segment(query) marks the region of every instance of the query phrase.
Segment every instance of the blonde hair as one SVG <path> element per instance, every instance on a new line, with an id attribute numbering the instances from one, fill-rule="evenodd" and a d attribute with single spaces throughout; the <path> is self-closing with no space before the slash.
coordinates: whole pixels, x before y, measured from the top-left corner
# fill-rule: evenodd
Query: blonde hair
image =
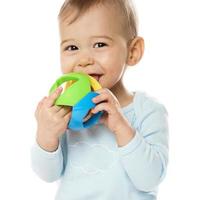
<path id="1" fill-rule="evenodd" d="M 132 0 L 65 0 L 61 8 L 58 17 L 59 22 L 63 22 L 70 16 L 74 9 L 78 11 L 75 16 L 69 23 L 70 24 L 74 22 L 76 20 L 89 9 L 93 6 L 98 5 L 104 5 L 115 6 L 119 11 L 120 12 L 118 16 L 122 18 L 121 23 L 121 28 L 125 34 L 128 40 L 132 39 L 138 35 L 137 20 L 136 12 L 132 3 Z"/>

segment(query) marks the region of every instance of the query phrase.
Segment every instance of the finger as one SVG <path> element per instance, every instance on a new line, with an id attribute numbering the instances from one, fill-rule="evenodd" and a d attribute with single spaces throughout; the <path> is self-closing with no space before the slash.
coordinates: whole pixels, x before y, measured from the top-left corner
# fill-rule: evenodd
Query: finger
<path id="1" fill-rule="evenodd" d="M 62 117 L 63 117 L 71 111 L 71 109 L 69 108 L 64 107 L 62 108 L 57 112 L 57 116 Z"/>
<path id="2" fill-rule="evenodd" d="M 42 101 L 40 101 L 37 105 L 36 110 L 38 110 L 41 106 L 42 105 Z"/>
<path id="3" fill-rule="evenodd" d="M 39 102 L 39 103 L 42 102 L 43 102 L 43 100 L 47 98 L 46 96 L 42 98 Z"/>
<path id="4" fill-rule="evenodd" d="M 45 97 L 44 97 L 39 101 L 38 106 L 40 106 L 44 103 L 45 99 L 47 99 L 46 95 Z"/>
<path id="5" fill-rule="evenodd" d="M 37 106 L 35 111 L 39 110 L 42 104 L 42 101 L 40 101 Z"/>
<path id="6" fill-rule="evenodd" d="M 90 119 L 93 115 L 91 111 L 89 111 L 87 115 L 84 117 L 83 122 L 84 122 Z"/>
<path id="7" fill-rule="evenodd" d="M 64 121 L 65 119 L 66 123 L 68 123 L 71 117 L 72 113 L 73 112 L 71 112 L 67 113 L 64 117 Z"/>
<path id="8" fill-rule="evenodd" d="M 44 101 L 47 97 L 42 97 L 44 98 L 40 100 L 37 106 L 34 114 L 35 116 L 36 117 Z"/>
<path id="9" fill-rule="evenodd" d="M 56 100 L 59 96 L 61 93 L 63 89 L 62 87 L 58 87 L 53 93 L 49 95 L 50 96 L 46 99 L 45 103 L 46 101 L 46 106 L 48 107 L 52 107 L 54 104 Z"/>
<path id="10" fill-rule="evenodd" d="M 113 101 L 111 96 L 109 96 L 111 95 L 106 92 L 102 92 L 104 93 L 101 93 L 97 96 L 92 99 L 93 102 L 95 103 L 99 103 L 103 101 L 113 102 L 111 101 Z"/>
<path id="11" fill-rule="evenodd" d="M 100 112 L 101 111 L 105 111 L 109 114 L 110 114 L 114 112 L 114 107 L 113 109 L 112 104 L 110 104 L 106 102 L 105 103 L 101 103 L 96 106 L 96 107 L 92 109 L 92 113 L 94 114 Z"/>
<path id="12" fill-rule="evenodd" d="M 55 113 L 60 111 L 62 108 L 62 106 L 59 106 L 55 105 L 51 107 L 50 110 Z"/>
<path id="13" fill-rule="evenodd" d="M 72 109 L 71 106 L 63 106 L 62 109 L 64 109 L 66 112 L 67 113 L 71 112 Z"/>
<path id="14" fill-rule="evenodd" d="M 108 113 L 107 112 L 103 112 L 103 113 L 99 121 L 100 124 L 104 124 L 105 123 L 108 116 Z"/>
<path id="15" fill-rule="evenodd" d="M 39 110 L 39 105 L 38 105 L 34 113 L 35 118 L 37 118 Z"/>

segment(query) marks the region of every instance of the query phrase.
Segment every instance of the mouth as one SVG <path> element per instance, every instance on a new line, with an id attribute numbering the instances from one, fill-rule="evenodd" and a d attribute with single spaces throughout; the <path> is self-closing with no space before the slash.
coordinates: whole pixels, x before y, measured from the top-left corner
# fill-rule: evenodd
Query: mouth
<path id="1" fill-rule="evenodd" d="M 98 81 L 99 81 L 102 75 L 103 74 L 88 74 L 91 76 Z"/>

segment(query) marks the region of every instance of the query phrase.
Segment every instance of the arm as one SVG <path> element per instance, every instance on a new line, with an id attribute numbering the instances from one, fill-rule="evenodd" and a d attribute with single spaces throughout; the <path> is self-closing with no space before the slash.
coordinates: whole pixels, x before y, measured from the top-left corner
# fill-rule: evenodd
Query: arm
<path id="1" fill-rule="evenodd" d="M 31 151 L 31 166 L 34 172 L 43 180 L 47 182 L 51 182 L 55 181 L 60 178 L 60 177 L 63 173 L 65 168 L 66 158 L 67 153 L 66 150 L 67 150 L 66 143 L 66 134 L 64 134 L 60 139 L 58 148 L 53 152 L 49 152 L 43 149 L 39 146 L 37 142 L 32 146 Z"/>
<path id="2" fill-rule="evenodd" d="M 63 159 L 64 152 L 68 149 L 63 147 L 63 142 L 65 137 L 65 133 L 70 117 L 70 111 L 64 107 L 54 105 L 55 100 L 57 99 L 63 89 L 58 87 L 56 91 L 55 91 L 47 97 L 43 98 L 38 104 L 35 112 L 35 116 L 37 121 L 37 129 L 36 140 L 34 145 L 31 150 L 31 159 L 33 171 L 35 171 L 38 176 L 42 179 L 48 182 L 52 182 L 56 180 L 60 177 L 63 172 L 64 168 L 65 159 Z"/>
<path id="3" fill-rule="evenodd" d="M 140 117 L 138 124 L 137 129 L 127 129 L 129 133 L 120 133 L 126 135 L 126 141 L 120 140 L 120 134 L 118 138 L 118 142 L 122 144 L 129 140 L 128 144 L 124 146 L 118 148 L 121 159 L 121 162 L 127 174 L 137 189 L 146 192 L 154 190 L 159 184 L 163 179 L 165 175 L 168 161 L 168 132 L 167 113 L 165 109 L 162 105 L 158 105 L 152 104 L 148 102 L 144 106 L 144 110 L 149 110 Z"/>

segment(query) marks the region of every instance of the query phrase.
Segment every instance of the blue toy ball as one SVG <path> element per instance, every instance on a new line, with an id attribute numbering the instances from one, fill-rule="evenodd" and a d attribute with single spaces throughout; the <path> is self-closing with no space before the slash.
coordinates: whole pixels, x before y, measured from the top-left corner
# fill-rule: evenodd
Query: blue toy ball
<path id="1" fill-rule="evenodd" d="M 93 98 L 99 94 L 95 92 L 89 92 L 86 96 L 81 99 L 77 104 L 73 106 L 72 111 L 72 116 L 69 122 L 68 127 L 73 130 L 76 131 L 78 131 L 84 128 L 89 128 L 94 125 L 98 122 L 103 113 L 102 111 L 95 114 L 93 114 L 93 115 L 90 119 L 85 122 L 83 122 L 84 118 L 90 110 L 96 106 L 97 105 L 92 102 L 92 98 Z"/>

